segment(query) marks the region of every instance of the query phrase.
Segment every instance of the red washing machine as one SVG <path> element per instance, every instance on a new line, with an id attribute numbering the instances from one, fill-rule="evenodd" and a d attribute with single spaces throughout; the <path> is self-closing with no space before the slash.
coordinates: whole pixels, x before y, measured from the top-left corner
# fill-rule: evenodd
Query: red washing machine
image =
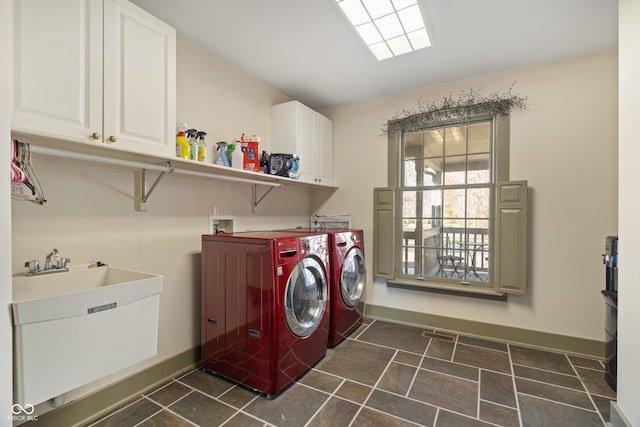
<path id="1" fill-rule="evenodd" d="M 201 344 L 202 367 L 213 372 L 264 393 L 271 399 L 306 372 L 325 355 L 329 332 L 328 251 L 328 236 L 324 234 L 307 235 L 282 231 L 258 231 L 254 232 L 202 235 Z"/>
<path id="2" fill-rule="evenodd" d="M 329 286 L 330 292 L 330 324 L 328 346 L 335 347 L 362 324 L 364 316 L 365 261 L 364 256 L 363 230 L 343 229 L 293 229 L 292 231 L 303 233 L 328 233 L 330 274 Z"/>

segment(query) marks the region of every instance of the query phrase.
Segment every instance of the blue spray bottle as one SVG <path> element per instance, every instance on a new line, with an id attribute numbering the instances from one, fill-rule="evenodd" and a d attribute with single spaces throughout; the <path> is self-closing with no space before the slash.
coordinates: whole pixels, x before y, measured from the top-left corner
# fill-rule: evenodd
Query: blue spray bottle
<path id="1" fill-rule="evenodd" d="M 230 167 L 230 162 L 227 156 L 226 151 L 227 142 L 221 141 L 216 143 L 217 145 L 217 152 L 218 152 L 215 164 L 219 165 L 224 166 Z"/>

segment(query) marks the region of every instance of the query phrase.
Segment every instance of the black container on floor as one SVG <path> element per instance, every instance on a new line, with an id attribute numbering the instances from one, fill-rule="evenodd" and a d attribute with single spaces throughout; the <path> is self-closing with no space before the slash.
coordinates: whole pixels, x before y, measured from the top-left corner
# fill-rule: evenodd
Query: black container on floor
<path id="1" fill-rule="evenodd" d="M 618 288 L 617 274 L 618 240 L 617 236 L 607 236 L 605 242 L 605 252 L 603 255 L 603 262 L 605 265 L 605 279 L 606 289 L 601 291 L 604 297 L 606 307 L 605 320 L 606 346 L 606 369 L 605 378 L 607 382 L 614 391 L 617 389 L 617 310 Z"/>

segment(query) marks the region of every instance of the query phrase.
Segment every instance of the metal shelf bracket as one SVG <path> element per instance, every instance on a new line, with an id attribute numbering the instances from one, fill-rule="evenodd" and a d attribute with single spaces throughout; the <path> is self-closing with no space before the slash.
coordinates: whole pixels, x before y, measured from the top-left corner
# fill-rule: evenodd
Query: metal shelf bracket
<path id="1" fill-rule="evenodd" d="M 136 171 L 135 181 L 136 191 L 135 198 L 136 204 L 135 211 L 146 211 L 146 204 L 152 192 L 153 192 L 157 185 L 166 173 L 172 173 L 174 169 L 169 169 L 166 171 L 160 171 L 158 176 L 157 176 L 149 189 L 147 191 L 147 171 L 149 170 L 143 168 L 138 172 Z"/>
<path id="2" fill-rule="evenodd" d="M 263 199 L 276 187 L 272 186 L 268 187 L 267 189 L 262 196 L 258 198 L 258 192 L 257 190 L 258 184 L 254 184 L 253 187 L 253 212 L 256 212 L 258 206 Z"/>

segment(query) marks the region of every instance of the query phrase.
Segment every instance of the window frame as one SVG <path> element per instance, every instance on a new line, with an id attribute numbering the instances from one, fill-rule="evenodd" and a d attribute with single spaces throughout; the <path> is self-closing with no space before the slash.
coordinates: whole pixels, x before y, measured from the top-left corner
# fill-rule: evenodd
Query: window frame
<path id="1" fill-rule="evenodd" d="M 406 275 L 402 273 L 403 205 L 402 193 L 408 188 L 404 186 L 402 140 L 405 130 L 398 130 L 388 135 L 388 186 L 393 192 L 394 205 L 393 210 L 399 214 L 393 216 L 393 240 L 390 244 L 393 258 L 391 273 L 386 277 L 390 285 L 411 286 L 496 295 L 501 295 L 498 273 L 499 267 L 496 244 L 491 244 L 489 250 L 489 256 L 492 261 L 490 267 L 489 278 L 488 282 L 453 280 L 427 276 L 418 278 L 414 275 Z M 427 126 L 422 129 L 410 129 L 411 132 L 458 125 L 466 125 L 478 122 L 491 121 L 492 145 L 491 149 L 490 208 L 490 227 L 489 242 L 497 242 L 499 224 L 497 224 L 498 212 L 496 196 L 499 183 L 509 180 L 509 161 L 510 129 L 509 116 L 501 114 L 479 114 L 468 117 L 442 121 L 435 121 L 432 126 Z M 411 187 L 417 191 L 426 187 Z M 465 188 L 472 188 L 466 184 Z"/>

